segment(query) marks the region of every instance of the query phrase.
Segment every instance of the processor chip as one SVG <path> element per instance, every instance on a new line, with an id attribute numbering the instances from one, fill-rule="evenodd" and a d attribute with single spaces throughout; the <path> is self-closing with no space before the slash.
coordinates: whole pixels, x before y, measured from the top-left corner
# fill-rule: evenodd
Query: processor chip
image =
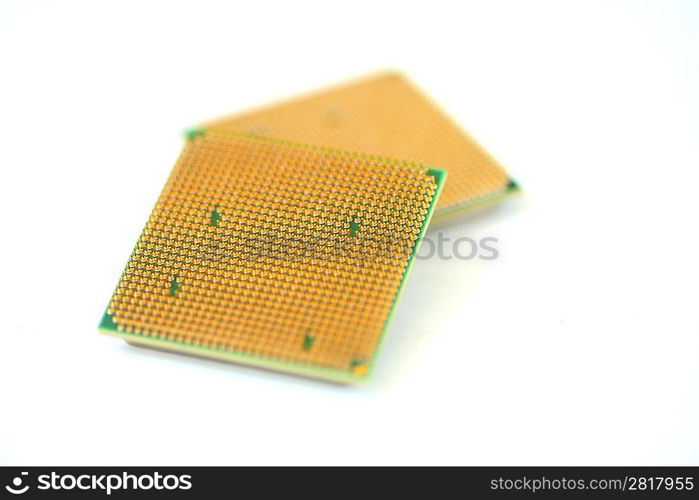
<path id="1" fill-rule="evenodd" d="M 417 245 L 429 221 L 445 176 L 443 171 L 413 163 L 215 130 L 192 132 L 137 243 L 100 324 L 100 331 L 121 336 L 129 342 L 346 382 L 367 378 L 416 252 Z"/>
<path id="2" fill-rule="evenodd" d="M 435 218 L 497 200 L 518 188 L 494 159 L 403 77 L 394 73 L 387 73 L 343 86 L 316 93 L 254 111 L 205 124 L 203 128 L 243 132 L 392 158 L 404 159 L 446 170 L 449 176 L 435 211 Z"/>

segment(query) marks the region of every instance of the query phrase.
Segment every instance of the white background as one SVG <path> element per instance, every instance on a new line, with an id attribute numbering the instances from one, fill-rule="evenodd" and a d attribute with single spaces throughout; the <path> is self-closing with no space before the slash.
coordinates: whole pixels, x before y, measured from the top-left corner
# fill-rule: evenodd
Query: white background
<path id="1" fill-rule="evenodd" d="M 2 3 L 0 10 L 0 313 L 0 464 L 699 464 L 698 168 L 699 164 L 699 5 L 695 2 L 511 2 L 355 2 L 228 2 Z M 498 237 L 499 260 L 417 260 L 371 383 L 365 387 L 344 387 L 266 371 L 136 348 L 96 332 L 96 325 L 181 145 L 181 130 L 200 121 L 386 68 L 404 71 L 494 154 L 523 186 L 524 195 L 441 228 L 447 237 Z"/>

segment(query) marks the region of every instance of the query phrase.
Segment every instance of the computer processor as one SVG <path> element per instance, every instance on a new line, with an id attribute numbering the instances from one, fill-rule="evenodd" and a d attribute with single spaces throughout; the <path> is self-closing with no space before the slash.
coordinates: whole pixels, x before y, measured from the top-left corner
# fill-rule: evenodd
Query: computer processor
<path id="1" fill-rule="evenodd" d="M 404 77 L 395 73 L 383 73 L 356 82 L 313 93 L 263 108 L 203 124 L 203 128 L 243 132 L 392 158 L 404 159 L 446 170 L 449 176 L 435 211 L 435 218 L 496 201 L 517 189 L 517 185 L 491 156 Z"/>
<path id="2" fill-rule="evenodd" d="M 366 380 L 375 362 L 377 351 L 411 266 L 421 236 L 426 229 L 444 181 L 445 172 L 416 163 L 282 141 L 233 132 L 212 129 L 192 131 L 136 245 L 101 322 L 100 331 L 122 337 L 131 343 L 244 363 L 342 382 Z"/>

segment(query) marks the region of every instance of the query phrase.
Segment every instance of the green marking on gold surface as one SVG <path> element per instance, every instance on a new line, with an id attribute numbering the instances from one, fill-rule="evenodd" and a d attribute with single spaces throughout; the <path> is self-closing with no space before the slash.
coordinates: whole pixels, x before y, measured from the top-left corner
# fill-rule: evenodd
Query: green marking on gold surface
<path id="1" fill-rule="evenodd" d="M 189 141 L 193 141 L 196 137 L 200 137 L 205 135 L 205 130 L 197 128 L 192 128 L 185 131 L 185 138 Z"/>
<path id="2" fill-rule="evenodd" d="M 314 338 L 309 334 L 305 334 L 305 335 L 302 342 L 302 347 L 304 350 L 309 351 L 312 347 L 314 342 Z"/>
<path id="3" fill-rule="evenodd" d="M 210 220 L 212 226 L 216 227 L 221 217 L 221 214 L 217 211 L 217 207 L 214 207 L 214 208 L 211 213 Z"/>
<path id="4" fill-rule="evenodd" d="M 180 284 L 177 280 L 177 276 L 175 276 L 171 282 L 169 289 L 169 292 L 171 296 L 175 297 L 180 288 Z"/>
<path id="5" fill-rule="evenodd" d="M 112 330 L 118 330 L 118 327 L 114 321 L 112 315 L 108 314 L 110 313 L 105 312 L 100 322 L 99 327 L 100 328 L 102 328 Z"/>
<path id="6" fill-rule="evenodd" d="M 350 235 L 351 237 L 355 237 L 359 227 L 359 222 L 358 222 L 354 219 L 350 221 Z"/>

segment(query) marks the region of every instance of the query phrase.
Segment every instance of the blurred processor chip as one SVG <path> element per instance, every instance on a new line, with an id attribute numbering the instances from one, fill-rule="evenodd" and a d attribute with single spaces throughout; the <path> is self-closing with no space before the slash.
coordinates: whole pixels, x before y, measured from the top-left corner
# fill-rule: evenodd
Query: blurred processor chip
<path id="1" fill-rule="evenodd" d="M 411 161 L 445 170 L 450 174 L 436 208 L 435 218 L 497 200 L 518 188 L 493 158 L 400 74 L 384 73 L 367 79 L 300 97 L 254 111 L 204 124 L 202 128 L 245 132 L 270 137 Z"/>

